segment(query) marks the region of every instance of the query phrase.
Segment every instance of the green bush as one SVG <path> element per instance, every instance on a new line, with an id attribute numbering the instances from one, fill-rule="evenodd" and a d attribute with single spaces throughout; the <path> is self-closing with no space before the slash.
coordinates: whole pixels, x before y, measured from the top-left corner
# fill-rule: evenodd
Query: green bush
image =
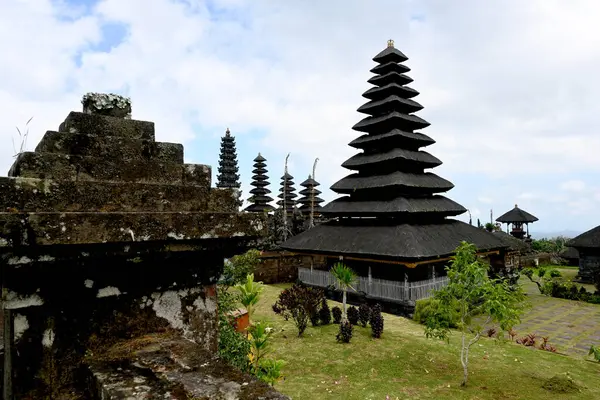
<path id="1" fill-rule="evenodd" d="M 239 296 L 228 291 L 221 287 L 218 294 L 218 315 L 219 321 L 218 352 L 220 357 L 233 366 L 245 372 L 248 372 L 250 366 L 248 356 L 251 349 L 251 344 L 245 335 L 236 331 L 227 313 L 235 309 L 239 300 Z"/>
<path id="2" fill-rule="evenodd" d="M 431 298 L 419 300 L 416 303 L 415 311 L 412 319 L 421 324 L 425 324 L 428 318 L 434 315 L 439 309 L 439 301 Z M 457 329 L 460 325 L 460 314 L 458 308 L 445 318 L 449 328 Z"/>
<path id="3" fill-rule="evenodd" d="M 225 262 L 222 279 L 221 283 L 228 286 L 233 286 L 239 283 L 243 283 L 249 274 L 253 274 L 260 261 L 260 256 L 261 252 L 255 249 L 252 249 L 243 254 L 234 256 Z"/>

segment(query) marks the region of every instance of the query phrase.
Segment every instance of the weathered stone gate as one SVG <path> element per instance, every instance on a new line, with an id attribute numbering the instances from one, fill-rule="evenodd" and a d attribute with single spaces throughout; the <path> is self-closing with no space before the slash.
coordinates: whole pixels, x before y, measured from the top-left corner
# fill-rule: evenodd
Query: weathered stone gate
<path id="1" fill-rule="evenodd" d="M 154 124 L 150 122 L 75 112 L 71 112 L 57 132 L 48 130 L 34 151 L 19 154 L 7 177 L 0 178 L 0 250 L 2 297 L 5 324 L 3 389 L 4 399 L 138 399 L 230 399 L 285 398 L 265 385 L 224 365 L 215 356 L 217 349 L 216 281 L 222 271 L 223 258 L 240 252 L 255 238 L 263 234 L 264 222 L 260 216 L 237 213 L 237 195 L 230 190 L 211 189 L 211 170 L 207 165 L 184 164 L 183 145 L 156 142 Z"/>

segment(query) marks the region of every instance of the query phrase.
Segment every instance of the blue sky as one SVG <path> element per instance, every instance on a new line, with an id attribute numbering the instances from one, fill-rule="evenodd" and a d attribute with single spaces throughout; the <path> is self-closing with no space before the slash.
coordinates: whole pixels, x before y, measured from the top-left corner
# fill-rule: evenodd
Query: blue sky
<path id="1" fill-rule="evenodd" d="M 0 2 L 0 52 L 11 55 L 0 66 L 0 107 L 11 117 L 0 120 L 0 139 L 9 145 L 0 148 L 0 169 L 7 171 L 12 161 L 15 125 L 21 126 L 33 115 L 29 146 L 31 150 L 47 129 L 55 129 L 69 111 L 80 109 L 79 98 L 88 91 L 115 92 L 132 97 L 134 118 L 155 121 L 158 140 L 184 143 L 186 162 L 209 164 L 216 170 L 220 138 L 228 126 L 236 137 L 244 194 L 248 194 L 253 159 L 259 151 L 267 158 L 273 192 L 277 192 L 285 155 L 290 152 L 290 171 L 298 183 L 308 176 L 315 156 L 320 158 L 317 174 L 327 201 L 336 196 L 327 188 L 347 173 L 339 165 L 355 152 L 346 144 L 359 135 L 349 128 L 362 118 L 355 110 L 366 101 L 361 95 L 369 86 L 371 60 L 391 38 L 408 57 L 418 101 L 426 108 L 418 115 L 433 124 L 423 131 L 438 142 L 426 150 L 445 162 L 433 171 L 457 185 L 447 195 L 471 210 L 474 219 L 487 220 L 491 208 L 497 217 L 517 204 L 540 218 L 531 232 L 583 231 L 600 224 L 600 162 L 595 149 L 600 147 L 597 66 L 600 59 L 600 34 L 594 16 L 600 14 L 600 4 L 592 0 L 568 3 L 552 0 L 485 2 L 476 1 L 406 0 L 276 2 L 265 0 L 127 0 L 43 0 Z"/>

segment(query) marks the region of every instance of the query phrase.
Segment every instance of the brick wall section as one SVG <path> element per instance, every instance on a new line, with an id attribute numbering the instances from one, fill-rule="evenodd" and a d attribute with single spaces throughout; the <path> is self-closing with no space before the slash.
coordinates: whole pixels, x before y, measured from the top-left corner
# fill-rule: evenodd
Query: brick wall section
<path id="1" fill-rule="evenodd" d="M 316 267 L 325 263 L 325 257 L 321 256 L 315 256 L 299 255 L 283 251 L 278 252 L 263 252 L 261 259 L 261 263 L 255 271 L 255 279 L 267 284 L 296 282 L 298 275 L 298 267 L 303 267 L 310 268 L 311 263 Z"/>

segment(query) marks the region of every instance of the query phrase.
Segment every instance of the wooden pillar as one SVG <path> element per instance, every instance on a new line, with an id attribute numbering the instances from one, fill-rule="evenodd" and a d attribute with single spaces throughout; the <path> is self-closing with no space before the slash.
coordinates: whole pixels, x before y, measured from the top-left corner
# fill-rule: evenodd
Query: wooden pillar
<path id="1" fill-rule="evenodd" d="M 3 321 L 4 327 L 3 331 L 4 337 L 4 349 L 3 382 L 3 387 L 2 400 L 13 400 L 12 379 L 13 376 L 12 371 L 12 354 L 14 342 L 14 321 L 13 314 L 11 309 L 3 309 Z"/>
<path id="2" fill-rule="evenodd" d="M 410 291 L 408 279 L 408 274 L 406 273 L 404 274 L 404 278 L 405 296 L 406 300 L 410 300 Z"/>

